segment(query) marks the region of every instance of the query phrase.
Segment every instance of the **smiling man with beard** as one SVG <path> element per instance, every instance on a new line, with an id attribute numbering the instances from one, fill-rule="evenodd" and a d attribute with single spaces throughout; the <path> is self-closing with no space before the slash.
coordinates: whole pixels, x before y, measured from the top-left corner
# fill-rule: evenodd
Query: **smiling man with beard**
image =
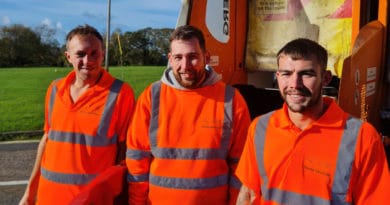
<path id="1" fill-rule="evenodd" d="M 234 173 L 238 161 L 241 154 L 250 120 L 249 112 L 243 98 L 237 90 L 221 81 L 220 75 L 207 65 L 209 61 L 209 54 L 206 49 L 204 36 L 200 30 L 194 27 L 185 25 L 175 29 L 170 38 L 169 66 L 165 71 L 160 81 L 154 83 L 145 89 L 138 99 L 134 117 L 127 136 L 127 156 L 126 161 L 129 172 L 128 178 L 129 190 L 129 204 L 193 204 L 212 205 L 235 204 L 240 184 Z"/>
<path id="2" fill-rule="evenodd" d="M 296 39 L 286 44 L 277 54 L 278 68 L 276 74 L 280 93 L 285 102 L 281 109 L 259 116 L 251 123 L 248 133 L 247 141 L 236 172 L 243 185 L 240 192 L 237 204 L 289 204 L 322 205 L 341 204 L 368 205 L 385 204 L 390 188 L 390 177 L 383 146 L 381 138 L 373 126 L 353 117 L 341 109 L 334 100 L 328 97 L 322 97 L 322 88 L 328 84 L 331 78 L 330 72 L 326 70 L 327 64 L 327 51 L 321 46 L 315 42 L 307 39 Z"/>

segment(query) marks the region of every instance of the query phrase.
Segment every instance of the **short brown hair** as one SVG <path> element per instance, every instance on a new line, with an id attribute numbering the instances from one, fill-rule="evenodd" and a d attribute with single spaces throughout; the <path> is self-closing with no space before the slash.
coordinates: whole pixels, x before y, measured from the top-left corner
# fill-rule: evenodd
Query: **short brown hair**
<path id="1" fill-rule="evenodd" d="M 169 39 L 170 43 L 174 40 L 188 40 L 194 37 L 198 39 L 200 47 L 203 50 L 201 51 L 206 51 L 205 39 L 203 34 L 201 30 L 193 26 L 189 25 L 184 25 L 176 28 L 171 34 Z"/>
<path id="2" fill-rule="evenodd" d="M 69 32 L 66 37 L 66 47 L 68 50 L 68 44 L 69 42 L 74 36 L 79 35 L 85 36 L 90 34 L 98 38 L 102 45 L 103 49 L 104 49 L 103 37 L 102 36 L 95 28 L 87 24 L 83 25 L 80 25 L 76 27 Z"/>
<path id="3" fill-rule="evenodd" d="M 312 57 L 315 57 L 318 61 L 322 71 L 326 71 L 327 66 L 328 54 L 326 49 L 316 42 L 309 39 L 302 38 L 298 38 L 289 42 L 282 48 L 278 51 L 277 56 L 277 62 L 279 66 L 279 59 L 281 54 L 285 54 L 291 56 L 292 60 L 304 59 L 308 59 Z"/>

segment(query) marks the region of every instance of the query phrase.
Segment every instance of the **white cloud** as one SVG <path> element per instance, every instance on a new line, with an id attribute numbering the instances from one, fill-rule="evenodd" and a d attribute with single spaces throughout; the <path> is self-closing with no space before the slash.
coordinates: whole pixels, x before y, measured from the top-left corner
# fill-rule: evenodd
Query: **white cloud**
<path id="1" fill-rule="evenodd" d="M 85 0 L 70 0 L 58 1 L 36 0 L 0 0 L 0 25 L 21 24 L 33 28 L 44 25 L 57 29 L 57 33 L 58 39 L 63 39 L 63 36 L 75 26 L 87 23 L 97 28 L 100 32 L 104 33 L 106 29 L 107 13 L 107 1 Z M 149 0 L 137 1 L 121 0 L 111 1 L 111 32 L 118 28 L 123 32 L 132 31 L 148 27 L 157 28 L 174 28 L 176 23 L 178 14 L 182 0 L 165 0 L 161 1 Z M 75 10 L 74 8 L 80 8 Z"/>
<path id="2" fill-rule="evenodd" d="M 57 22 L 56 24 L 56 28 L 61 30 L 62 29 L 62 25 L 61 22 Z"/>
<path id="3" fill-rule="evenodd" d="M 50 27 L 51 25 L 51 20 L 47 18 L 46 18 L 40 23 L 42 24 Z"/>
<path id="4" fill-rule="evenodd" d="M 4 16 L 2 20 L 3 25 L 7 25 L 10 24 L 11 21 L 10 20 L 8 16 Z"/>

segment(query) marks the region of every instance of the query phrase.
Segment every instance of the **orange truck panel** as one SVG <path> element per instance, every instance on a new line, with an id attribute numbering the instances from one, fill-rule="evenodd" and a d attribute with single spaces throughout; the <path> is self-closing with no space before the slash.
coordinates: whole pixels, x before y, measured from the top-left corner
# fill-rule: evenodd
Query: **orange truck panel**
<path id="1" fill-rule="evenodd" d="M 210 64 L 218 73 L 222 74 L 223 81 L 229 84 L 238 84 L 247 82 L 247 75 L 244 69 L 244 52 L 246 41 L 246 19 L 247 5 L 246 0 L 235 1 L 231 0 L 212 1 L 202 0 L 193 0 L 188 2 L 191 11 L 188 14 L 187 24 L 195 26 L 199 28 L 204 32 L 207 49 L 211 55 L 211 60 Z"/>
<path id="2" fill-rule="evenodd" d="M 363 120 L 372 123 L 380 131 L 380 117 L 379 115 L 382 102 L 383 76 L 384 70 L 383 61 L 385 30 L 383 25 L 378 21 L 373 21 L 364 26 L 359 32 L 354 45 L 350 58 L 345 61 L 342 75 L 340 85 L 338 101 L 340 106 L 346 111 Z"/>

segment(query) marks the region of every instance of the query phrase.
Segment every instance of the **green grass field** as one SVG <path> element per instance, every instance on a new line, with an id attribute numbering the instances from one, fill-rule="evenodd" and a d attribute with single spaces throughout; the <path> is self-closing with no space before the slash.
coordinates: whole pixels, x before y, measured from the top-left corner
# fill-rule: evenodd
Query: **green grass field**
<path id="1" fill-rule="evenodd" d="M 0 133 L 18 131 L 41 130 L 43 126 L 44 117 L 44 100 L 47 88 L 51 81 L 58 78 L 66 76 L 71 70 L 71 68 L 14 68 L 10 69 L 0 69 Z M 110 67 L 109 72 L 114 76 L 130 84 L 134 90 L 136 97 L 142 92 L 144 88 L 152 82 L 160 79 L 162 73 L 165 67 L 145 66 L 132 66 L 128 67 Z"/>

